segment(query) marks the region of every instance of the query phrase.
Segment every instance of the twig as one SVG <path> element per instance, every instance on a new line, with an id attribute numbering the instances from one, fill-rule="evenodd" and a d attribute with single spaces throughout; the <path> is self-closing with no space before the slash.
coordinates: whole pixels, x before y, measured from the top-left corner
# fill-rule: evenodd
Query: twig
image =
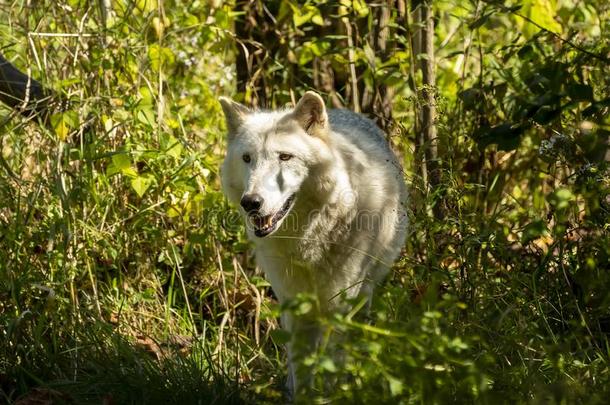
<path id="1" fill-rule="evenodd" d="M 94 37 L 99 36 L 98 34 L 76 33 L 47 33 L 35 32 L 31 32 L 27 34 L 32 37 Z M 85 17 L 87 16 L 85 13 Z"/>
<path id="2" fill-rule="evenodd" d="M 579 51 L 588 55 L 605 63 L 610 63 L 610 59 L 602 55 L 591 52 L 585 49 L 569 40 L 564 38 L 558 34 L 547 29 L 542 26 L 531 19 L 515 11 L 511 11 L 511 13 L 517 16 L 522 18 L 528 22 L 534 25 L 545 32 L 549 33 L 557 39 L 563 43 Z"/>
<path id="3" fill-rule="evenodd" d="M 348 58 L 350 71 L 352 92 L 353 110 L 356 112 L 360 112 L 360 105 L 359 98 L 360 100 L 357 84 L 357 76 L 355 68 L 355 64 L 354 45 L 352 35 L 352 29 L 350 20 L 347 18 L 342 18 L 346 28 L 347 39 L 348 45 Z"/>

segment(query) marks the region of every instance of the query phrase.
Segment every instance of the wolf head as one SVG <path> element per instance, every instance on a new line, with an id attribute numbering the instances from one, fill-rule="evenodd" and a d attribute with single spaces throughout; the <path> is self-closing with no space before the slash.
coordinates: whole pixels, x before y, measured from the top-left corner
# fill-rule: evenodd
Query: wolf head
<path id="1" fill-rule="evenodd" d="M 253 111 L 242 105 L 224 97 L 220 98 L 228 129 L 228 143 L 227 154 L 221 170 L 221 177 L 223 189 L 230 201 L 240 205 L 247 219 L 249 227 L 257 237 L 264 237 L 271 234 L 277 230 L 286 216 L 291 211 L 299 197 L 299 193 L 311 186 L 308 181 L 311 171 L 319 169 L 333 160 L 332 152 L 328 144 L 330 132 L 326 110 L 322 98 L 314 92 L 306 92 L 293 110 L 273 111 Z"/>

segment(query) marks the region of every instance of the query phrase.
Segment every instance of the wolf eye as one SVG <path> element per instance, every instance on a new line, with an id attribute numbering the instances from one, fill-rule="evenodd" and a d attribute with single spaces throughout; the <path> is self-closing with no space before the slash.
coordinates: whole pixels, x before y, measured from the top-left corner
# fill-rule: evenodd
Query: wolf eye
<path id="1" fill-rule="evenodd" d="M 247 163 L 250 163 L 251 159 L 250 155 L 248 154 L 243 154 L 242 157 L 243 161 Z"/>
<path id="2" fill-rule="evenodd" d="M 287 161 L 293 158 L 293 155 L 286 153 L 280 153 L 279 155 L 279 159 L 282 161 Z"/>

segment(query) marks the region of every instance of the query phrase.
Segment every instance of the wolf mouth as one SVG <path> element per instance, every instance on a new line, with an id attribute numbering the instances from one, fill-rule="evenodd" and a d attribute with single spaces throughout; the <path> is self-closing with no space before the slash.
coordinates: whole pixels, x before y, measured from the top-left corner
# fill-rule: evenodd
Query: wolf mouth
<path id="1" fill-rule="evenodd" d="M 291 208 L 295 198 L 295 194 L 292 194 L 286 201 L 280 210 L 274 214 L 265 216 L 261 216 L 257 214 L 249 216 L 252 225 L 254 226 L 254 232 L 257 237 L 264 237 L 270 234 L 276 230 L 278 222 L 281 221 Z"/>

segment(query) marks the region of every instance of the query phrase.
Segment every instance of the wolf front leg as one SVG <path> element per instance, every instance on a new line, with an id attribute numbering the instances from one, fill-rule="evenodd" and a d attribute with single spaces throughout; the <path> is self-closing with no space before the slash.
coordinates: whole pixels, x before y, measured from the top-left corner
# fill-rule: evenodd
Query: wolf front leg
<path id="1" fill-rule="evenodd" d="M 319 347 L 323 332 L 323 329 L 318 319 L 314 316 L 309 315 L 305 316 L 296 315 L 288 312 L 284 312 L 281 317 L 283 326 L 290 334 L 290 339 L 287 345 L 288 370 L 287 389 L 291 400 L 295 400 L 299 392 L 305 391 L 313 386 L 313 371 L 310 366 L 305 365 L 303 360 L 315 353 Z"/>

